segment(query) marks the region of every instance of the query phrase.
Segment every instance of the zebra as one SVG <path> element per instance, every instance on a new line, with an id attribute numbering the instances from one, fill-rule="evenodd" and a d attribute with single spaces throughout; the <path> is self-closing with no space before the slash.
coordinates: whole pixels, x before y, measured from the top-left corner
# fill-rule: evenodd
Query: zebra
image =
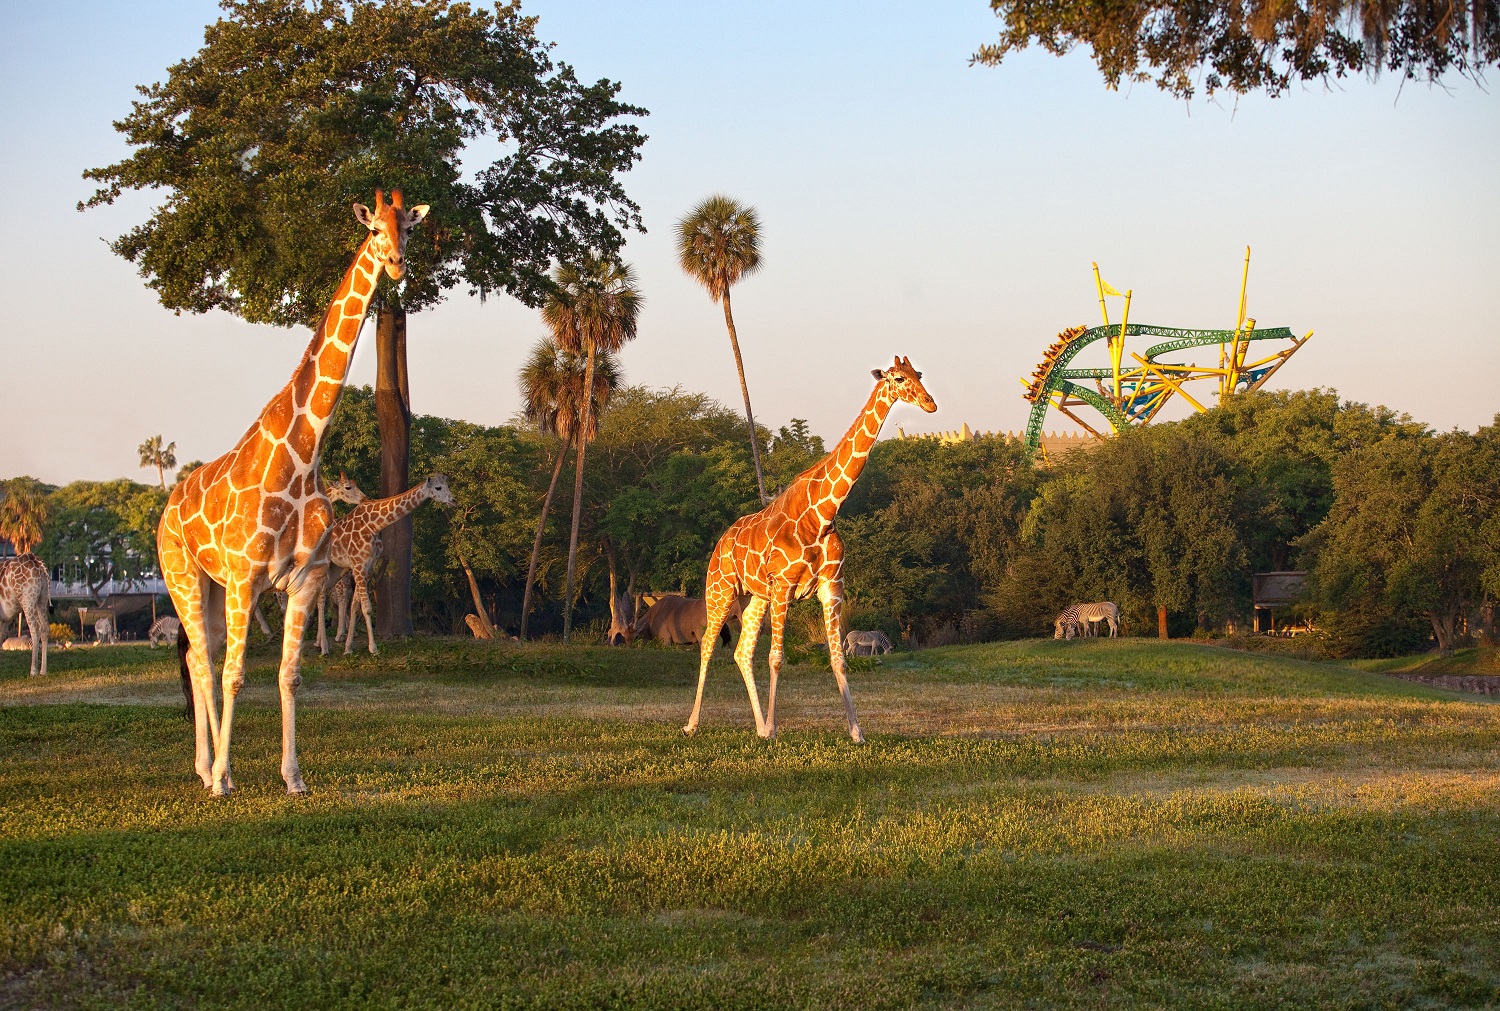
<path id="1" fill-rule="evenodd" d="M 176 642 L 181 623 L 175 616 L 161 616 L 153 623 L 148 632 L 149 645 L 154 649 L 158 644 L 165 645 L 171 645 Z"/>
<path id="2" fill-rule="evenodd" d="M 1054 639 L 1072 639 L 1076 634 L 1080 636 L 1093 636 L 1092 623 L 1100 621 L 1107 622 L 1110 630 L 1108 635 L 1115 638 L 1118 634 L 1118 608 L 1113 602 L 1073 603 L 1059 614 L 1054 624 Z"/>
<path id="3" fill-rule="evenodd" d="M 893 647 L 888 637 L 880 631 L 868 631 L 852 630 L 845 636 L 844 649 L 845 655 L 860 656 L 870 656 L 890 652 Z"/>

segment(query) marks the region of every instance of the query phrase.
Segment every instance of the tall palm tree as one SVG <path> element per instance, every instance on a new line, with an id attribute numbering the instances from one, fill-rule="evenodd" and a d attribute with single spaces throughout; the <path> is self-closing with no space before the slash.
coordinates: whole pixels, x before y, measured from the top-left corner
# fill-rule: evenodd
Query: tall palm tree
<path id="1" fill-rule="evenodd" d="M 755 209 L 740 204 L 728 196 L 717 194 L 705 199 L 678 223 L 678 251 L 681 268 L 706 288 L 712 299 L 722 304 L 743 397 L 759 494 L 762 504 L 767 500 L 754 419 L 731 307 L 730 287 L 760 267 L 760 221 Z"/>
<path id="2" fill-rule="evenodd" d="M 21 477 L 4 482 L 0 487 L 4 496 L 0 501 L 0 536 L 11 542 L 17 554 L 25 554 L 41 540 L 47 519 L 48 503 L 40 483 L 31 478 Z"/>
<path id="3" fill-rule="evenodd" d="M 176 467 L 177 461 L 175 455 L 175 441 L 164 446 L 162 435 L 156 435 L 149 438 L 138 447 L 140 467 L 144 468 L 154 466 L 158 471 L 162 489 L 166 490 L 164 475 L 165 469 Z"/>
<path id="4" fill-rule="evenodd" d="M 563 264 L 554 273 L 555 290 L 543 304 L 542 315 L 560 349 L 585 357 L 584 390 L 593 390 L 597 359 L 601 352 L 616 353 L 636 335 L 638 314 L 642 302 L 631 267 L 623 263 L 587 255 L 579 264 Z M 577 440 L 575 483 L 564 606 L 564 641 L 569 641 L 581 511 L 586 441 Z M 595 425 L 592 397 L 583 397 L 578 433 L 590 432 Z"/>
<path id="5" fill-rule="evenodd" d="M 525 584 L 519 638 L 525 640 L 533 590 L 545 526 L 561 471 L 569 449 L 581 433 L 584 442 L 592 442 L 597 435 L 598 419 L 611 393 L 621 382 L 621 372 L 613 355 L 602 351 L 596 356 L 593 381 L 588 413 L 591 420 L 589 429 L 580 433 L 583 414 L 586 360 L 559 348 L 553 340 L 544 338 L 535 345 L 529 359 L 520 372 L 519 383 L 523 401 L 523 417 L 545 435 L 555 435 L 560 441 L 547 493 L 542 508 Z"/>

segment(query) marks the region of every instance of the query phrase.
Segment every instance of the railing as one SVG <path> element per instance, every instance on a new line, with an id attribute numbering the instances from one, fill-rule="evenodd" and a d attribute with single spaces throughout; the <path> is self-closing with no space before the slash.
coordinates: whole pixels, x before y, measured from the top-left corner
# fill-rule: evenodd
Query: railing
<path id="1" fill-rule="evenodd" d="M 92 584 L 82 581 L 51 580 L 50 591 L 53 600 L 66 599 L 99 599 L 116 594 L 163 594 L 167 592 L 164 581 L 159 577 L 149 577 L 133 580 L 109 580 L 96 590 Z"/>

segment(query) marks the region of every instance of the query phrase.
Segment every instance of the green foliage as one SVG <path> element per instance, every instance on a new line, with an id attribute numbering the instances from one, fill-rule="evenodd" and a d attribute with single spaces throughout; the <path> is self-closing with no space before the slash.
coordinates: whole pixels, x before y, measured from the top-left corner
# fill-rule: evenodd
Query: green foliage
<path id="1" fill-rule="evenodd" d="M 982 592 L 1000 578 L 1017 546 L 1021 524 L 1038 486 L 1037 475 L 1020 445 L 996 439 L 984 439 L 944 446 L 935 440 L 887 440 L 876 444 L 861 476 L 839 514 L 838 527 L 846 546 L 845 579 L 853 612 L 884 614 L 903 632 L 926 638 L 941 623 L 956 622 L 983 607 Z M 886 627 L 867 618 L 863 628 Z"/>
<path id="2" fill-rule="evenodd" d="M 811 432 L 805 419 L 793 418 L 788 426 L 782 426 L 772 440 L 764 462 L 766 474 L 774 490 L 773 494 L 782 490 L 804 471 L 828 454 L 822 437 Z"/>
<path id="3" fill-rule="evenodd" d="M 168 495 L 158 487 L 120 479 L 105 482 L 77 481 L 58 489 L 49 497 L 50 528 L 37 553 L 51 566 L 60 566 L 97 588 L 111 579 L 131 580 L 156 572 L 156 530 Z"/>
<path id="4" fill-rule="evenodd" d="M 1326 603 L 1357 615 L 1401 619 L 1420 614 L 1428 619 L 1443 654 L 1452 654 L 1461 621 L 1479 606 L 1488 585 L 1495 585 L 1496 549 L 1492 538 L 1500 515 L 1500 431 L 1500 424 L 1471 435 L 1459 431 L 1419 438 L 1387 440 L 1350 453 L 1334 467 L 1336 502 L 1326 521 L 1308 541 L 1318 551 L 1317 590 Z"/>
<path id="5" fill-rule="evenodd" d="M 980 46 L 972 61 L 993 66 L 1034 43 L 1059 56 L 1082 44 L 1088 45 L 1109 89 L 1125 83 L 1155 82 L 1161 89 L 1186 100 L 1201 86 L 1210 97 L 1222 89 L 1238 95 L 1260 90 L 1276 97 L 1297 81 L 1322 81 L 1367 71 L 1372 77 L 1385 68 L 1410 80 L 1437 82 L 1449 72 L 1481 82 L 1485 68 L 1500 62 L 1500 2 L 1481 0 L 1443 5 L 1414 0 L 1377 5 L 1338 0 L 1286 3 L 1255 0 L 1239 5 L 1200 0 L 1124 4 L 1066 3 L 1056 0 L 991 0 L 990 6 L 1004 24 L 998 43 Z"/>
<path id="6" fill-rule="evenodd" d="M 76 636 L 71 625 L 63 623 L 53 622 L 49 624 L 49 640 L 56 643 L 70 643 L 76 640 Z"/>
<path id="7" fill-rule="evenodd" d="M 24 553 L 32 549 L 42 540 L 50 519 L 49 487 L 26 475 L 0 482 L 0 536 L 10 541 L 18 553 Z"/>
<path id="8" fill-rule="evenodd" d="M 706 396 L 675 389 L 627 387 L 617 392 L 605 415 L 593 449 L 600 464 L 590 472 L 585 494 L 596 531 L 615 549 L 625 584 L 634 591 L 682 589 L 701 594 L 709 554 L 719 535 L 738 517 L 757 508 L 754 474 L 736 415 Z"/>
<path id="9" fill-rule="evenodd" d="M 615 176 L 631 168 L 645 139 L 634 126 L 614 122 L 645 111 L 616 101 L 618 85 L 607 80 L 582 86 L 568 65 L 555 63 L 518 6 L 472 7 L 464 3 L 354 0 L 226 0 L 224 17 L 207 28 L 202 50 L 170 68 L 167 81 L 149 86 L 117 127 L 136 151 L 123 161 L 84 174 L 102 185 L 84 207 L 112 202 L 128 189 L 165 193 L 150 220 L 115 240 L 113 250 L 135 264 L 166 307 L 194 312 L 221 308 L 256 322 L 309 326 L 320 318 L 362 234 L 349 221 L 352 202 L 369 202 L 377 187 L 400 188 L 432 208 L 433 227 L 420 229 L 406 248 L 408 267 L 401 297 L 408 311 L 429 307 L 460 282 L 481 294 L 503 290 L 534 306 L 551 288 L 546 272 L 555 259 L 575 260 L 594 250 L 612 254 L 623 242 L 620 229 L 640 226 L 638 211 Z M 482 137 L 498 143 L 504 155 L 468 174 L 459 172 L 467 144 Z"/>

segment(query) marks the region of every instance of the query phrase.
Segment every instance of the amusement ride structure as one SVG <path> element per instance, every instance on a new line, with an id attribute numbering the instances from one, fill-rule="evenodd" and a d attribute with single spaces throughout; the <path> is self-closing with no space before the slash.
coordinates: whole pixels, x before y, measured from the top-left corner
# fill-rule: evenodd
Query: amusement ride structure
<path id="1" fill-rule="evenodd" d="M 1175 393 L 1200 412 L 1208 409 L 1185 388 L 1190 383 L 1214 379 L 1218 398 L 1260 388 L 1312 335 L 1312 330 L 1299 339 L 1287 327 L 1261 328 L 1245 313 L 1250 251 L 1247 246 L 1236 326 L 1233 330 L 1184 329 L 1129 322 L 1131 289 L 1122 294 L 1102 280 L 1097 263 L 1092 265 L 1103 323 L 1096 327 L 1075 326 L 1061 332 L 1031 376 L 1021 380 L 1031 407 L 1026 433 L 1027 447 L 1034 451 L 1040 446 L 1047 410 L 1054 408 L 1101 440 L 1130 425 L 1148 424 Z M 1110 355 L 1107 367 L 1070 368 L 1079 352 L 1103 339 Z M 1216 366 L 1180 362 L 1179 352 L 1217 345 L 1218 359 Z M 1105 296 L 1124 297 L 1122 320 L 1117 326 L 1109 320 Z M 1126 360 L 1126 338 L 1154 340 L 1142 354 L 1131 352 Z M 1076 411 L 1087 408 L 1103 418 L 1090 423 Z M 1267 341 L 1287 342 L 1266 355 Z"/>

